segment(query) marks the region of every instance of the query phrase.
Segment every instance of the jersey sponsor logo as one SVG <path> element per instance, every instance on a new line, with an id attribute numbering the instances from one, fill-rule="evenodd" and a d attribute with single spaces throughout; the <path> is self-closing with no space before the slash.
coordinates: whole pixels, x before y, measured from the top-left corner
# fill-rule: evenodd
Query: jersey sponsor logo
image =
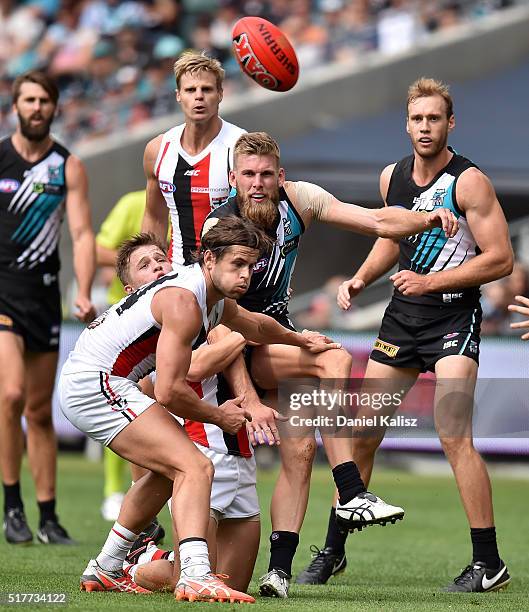
<path id="1" fill-rule="evenodd" d="M 191 170 L 187 170 L 184 172 L 184 176 L 198 176 L 200 173 L 200 169 L 189 169 Z"/>
<path id="2" fill-rule="evenodd" d="M 470 340 L 468 348 L 470 353 L 477 354 L 478 352 L 478 345 L 477 341 L 473 340 Z"/>
<path id="3" fill-rule="evenodd" d="M 457 332 L 453 332 L 455 333 L 449 333 L 443 336 L 443 339 L 450 339 L 458 336 L 460 334 Z"/>
<path id="4" fill-rule="evenodd" d="M 0 192 L 5 193 L 13 193 L 17 191 L 21 183 L 15 179 L 5 178 L 0 180 Z"/>
<path id="5" fill-rule="evenodd" d="M 296 249 L 298 245 L 299 241 L 298 237 L 295 238 L 286 242 L 280 249 L 281 255 L 284 258 L 290 253 Z"/>
<path id="6" fill-rule="evenodd" d="M 442 207 L 444 202 L 444 198 L 446 194 L 446 189 L 437 189 L 434 193 L 432 197 L 432 208 L 438 207 Z"/>
<path id="7" fill-rule="evenodd" d="M 59 185 L 48 183 L 38 182 L 33 183 L 33 187 L 32 191 L 39 194 L 60 195 L 64 195 L 64 185 Z"/>
<path id="8" fill-rule="evenodd" d="M 463 297 L 463 293 L 444 293 L 442 298 L 444 303 L 451 303 L 451 302 L 462 298 Z"/>
<path id="9" fill-rule="evenodd" d="M 7 327 L 13 327 L 13 321 L 10 317 L 6 315 L 0 314 L 0 326 Z"/>
<path id="10" fill-rule="evenodd" d="M 173 183 L 166 181 L 159 181 L 159 186 L 161 191 L 165 193 L 172 193 L 176 191 L 176 187 Z"/>
<path id="11" fill-rule="evenodd" d="M 377 338 L 373 346 L 373 350 L 377 350 L 383 352 L 391 358 L 395 358 L 397 354 L 400 349 L 400 347 L 387 342 L 381 340 Z"/>
<path id="12" fill-rule="evenodd" d="M 262 258 L 254 264 L 253 270 L 253 274 L 255 274 L 263 271 L 267 267 L 269 262 L 268 258 Z"/>
<path id="13" fill-rule="evenodd" d="M 455 340 L 449 340 L 443 344 L 443 350 L 451 348 L 455 348 L 458 346 L 459 340 L 457 339 L 453 339 Z"/>
<path id="14" fill-rule="evenodd" d="M 283 222 L 285 235 L 292 235 L 291 221 L 288 219 L 283 218 L 282 220 Z"/>

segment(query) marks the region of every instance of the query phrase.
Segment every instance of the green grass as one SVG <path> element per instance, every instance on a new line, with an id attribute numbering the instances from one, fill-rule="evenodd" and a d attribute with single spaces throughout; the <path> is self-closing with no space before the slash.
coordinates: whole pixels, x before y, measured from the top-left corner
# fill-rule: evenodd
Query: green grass
<path id="1" fill-rule="evenodd" d="M 439 610 L 526 610 L 529 579 L 526 569 L 526 540 L 529 529 L 529 488 L 526 482 L 500 478 L 493 478 L 497 529 L 503 558 L 507 561 L 513 580 L 507 591 L 496 594 L 458 596 L 440 593 L 439 587 L 449 582 L 470 559 L 471 552 L 468 531 L 453 479 L 442 476 L 417 476 L 395 471 L 377 470 L 371 487 L 383 497 L 406 508 L 406 520 L 393 526 L 371 528 L 350 536 L 347 546 L 348 566 L 347 571 L 324 587 L 302 587 L 293 585 L 290 598 L 285 601 L 260 599 L 253 609 L 320 610 L 376 611 Z M 42 606 L 38 609 L 100 610 L 106 607 L 115 610 L 163 610 L 191 604 L 177 604 L 170 595 L 135 596 L 122 594 L 88 594 L 78 592 L 78 579 L 88 559 L 98 552 L 110 525 L 99 518 L 102 484 L 102 467 L 76 456 L 62 455 L 60 459 L 59 502 L 58 511 L 62 521 L 79 543 L 76 547 L 46 547 L 37 544 L 18 548 L 0 541 L 0 592 L 67 592 L 68 606 Z M 309 544 L 321 545 L 327 522 L 332 487 L 328 470 L 318 466 L 313 476 L 310 504 L 293 570 L 296 575 L 310 559 Z M 261 547 L 250 592 L 256 595 L 256 579 L 267 570 L 269 522 L 267 513 L 275 472 L 259 473 L 259 491 L 264 520 Z M 37 514 L 29 475 L 25 467 L 23 477 L 23 489 L 27 515 L 32 527 L 36 525 Z M 223 604 L 225 610 L 235 607 Z M 168 525 L 168 516 L 161 521 Z M 0 607 L 13 610 L 13 606 Z"/>

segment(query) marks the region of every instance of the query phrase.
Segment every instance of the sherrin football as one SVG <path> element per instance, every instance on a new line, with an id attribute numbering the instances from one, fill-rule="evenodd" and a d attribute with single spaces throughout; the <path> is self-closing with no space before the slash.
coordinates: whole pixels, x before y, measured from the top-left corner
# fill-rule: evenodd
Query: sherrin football
<path id="1" fill-rule="evenodd" d="M 288 91 L 296 84 L 299 74 L 299 65 L 294 49 L 286 37 L 277 26 L 262 18 L 253 16 L 240 18 L 234 26 L 232 33 L 232 45 L 235 56 L 243 72 L 264 88 L 275 91 Z"/>

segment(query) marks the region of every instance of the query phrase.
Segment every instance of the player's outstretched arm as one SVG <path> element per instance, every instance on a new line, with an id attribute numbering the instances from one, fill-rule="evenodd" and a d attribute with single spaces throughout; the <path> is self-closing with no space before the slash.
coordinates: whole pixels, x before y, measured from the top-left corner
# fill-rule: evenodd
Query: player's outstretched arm
<path id="1" fill-rule="evenodd" d="M 248 311 L 241 307 L 233 300 L 226 299 L 223 315 L 221 322 L 232 330 L 239 331 L 248 340 L 262 344 L 286 344 L 303 348 L 313 353 L 317 353 L 336 348 L 341 348 L 340 344 L 317 332 L 304 333 L 302 334 L 289 330 L 267 315 Z"/>
<path id="2" fill-rule="evenodd" d="M 150 232 L 154 234 L 163 242 L 167 239 L 168 221 L 167 206 L 164 198 L 160 190 L 155 166 L 163 135 L 159 135 L 148 143 L 145 149 L 143 163 L 145 176 L 147 181 L 146 186 L 146 206 L 142 226 L 142 232 Z"/>
<path id="3" fill-rule="evenodd" d="M 514 297 L 516 301 L 523 305 L 512 304 L 508 306 L 508 311 L 515 312 L 528 317 L 526 320 L 512 323 L 509 325 L 513 329 L 529 329 L 529 298 L 522 296 L 518 295 Z M 521 335 L 521 340 L 529 340 L 529 332 L 526 332 Z"/>
<path id="4" fill-rule="evenodd" d="M 84 164 L 76 157 L 71 155 L 66 162 L 65 175 L 67 188 L 66 207 L 67 218 L 73 247 L 73 262 L 78 288 L 75 304 L 77 311 L 74 315 L 80 320 L 87 323 L 93 320 L 95 316 L 95 309 L 91 301 L 91 288 L 95 273 L 96 266 L 95 245 L 95 237 L 92 227 L 90 206 L 88 196 L 88 181 Z"/>
<path id="5" fill-rule="evenodd" d="M 229 433 L 234 434 L 252 417 L 239 405 L 243 398 L 226 401 L 221 407 L 216 407 L 200 399 L 187 383 L 186 379 L 191 361 L 193 340 L 198 334 L 202 325 L 202 316 L 194 295 L 188 290 L 176 288 L 167 288 L 160 291 L 154 296 L 151 307 L 153 315 L 161 325 L 161 330 L 157 345 L 156 356 L 156 369 L 157 373 L 154 392 L 157 401 L 178 416 L 196 421 L 213 423 Z"/>

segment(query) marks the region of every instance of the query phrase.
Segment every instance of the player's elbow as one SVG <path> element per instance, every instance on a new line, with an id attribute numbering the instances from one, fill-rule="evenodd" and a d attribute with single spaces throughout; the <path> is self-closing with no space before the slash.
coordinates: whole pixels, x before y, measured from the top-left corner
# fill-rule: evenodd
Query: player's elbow
<path id="1" fill-rule="evenodd" d="M 187 380 L 193 382 L 199 382 L 208 376 L 211 375 L 210 370 L 206 368 L 206 364 L 204 362 L 201 358 L 197 356 L 197 358 L 193 357 L 187 376 Z"/>
<path id="2" fill-rule="evenodd" d="M 499 270 L 500 274 L 499 278 L 503 277 L 508 276 L 513 272 L 514 262 L 514 253 L 510 247 L 505 254 L 498 263 Z"/>

